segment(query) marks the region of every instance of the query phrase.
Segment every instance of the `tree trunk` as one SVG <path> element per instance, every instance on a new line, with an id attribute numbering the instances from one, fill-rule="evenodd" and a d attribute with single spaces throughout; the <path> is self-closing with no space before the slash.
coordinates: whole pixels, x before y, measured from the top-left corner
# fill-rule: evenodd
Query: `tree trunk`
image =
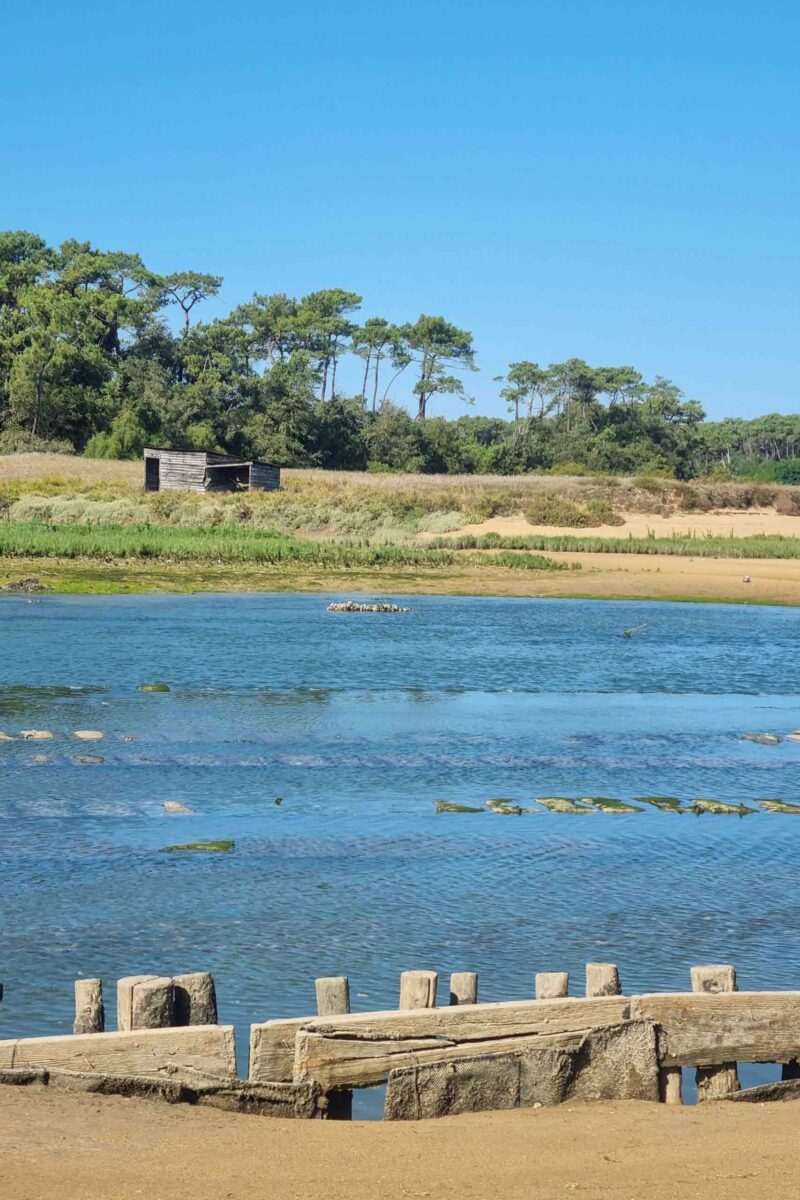
<path id="1" fill-rule="evenodd" d="M 362 385 L 361 394 L 362 402 L 366 405 L 366 393 L 368 378 L 371 362 L 371 352 L 369 349 L 366 360 L 365 370 Z"/>
<path id="2" fill-rule="evenodd" d="M 374 382 L 372 400 L 372 412 L 375 413 L 376 409 L 378 388 L 379 386 L 379 366 L 381 358 L 381 353 L 379 349 L 376 352 L 374 367 Z"/>

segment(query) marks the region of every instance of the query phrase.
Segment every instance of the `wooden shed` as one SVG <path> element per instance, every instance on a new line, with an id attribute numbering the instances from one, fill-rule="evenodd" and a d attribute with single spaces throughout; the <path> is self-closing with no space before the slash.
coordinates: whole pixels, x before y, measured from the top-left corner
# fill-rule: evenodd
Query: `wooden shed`
<path id="1" fill-rule="evenodd" d="M 145 448 L 144 453 L 145 475 L 145 491 L 175 490 L 191 490 L 205 492 L 222 492 L 260 490 L 277 490 L 280 486 L 280 468 L 267 463 L 214 452 L 191 449 L 155 449 Z"/>

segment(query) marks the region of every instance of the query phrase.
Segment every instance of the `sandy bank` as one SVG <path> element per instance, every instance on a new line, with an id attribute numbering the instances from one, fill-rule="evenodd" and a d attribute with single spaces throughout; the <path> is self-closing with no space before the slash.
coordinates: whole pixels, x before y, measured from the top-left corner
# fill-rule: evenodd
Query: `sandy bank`
<path id="1" fill-rule="evenodd" d="M 586 529 L 571 527 L 538 526 L 530 525 L 521 514 L 507 517 L 497 516 L 478 524 L 465 525 L 456 533 L 480 535 L 491 532 L 507 536 L 544 535 L 549 536 L 647 537 L 650 533 L 662 538 L 676 534 L 699 536 L 707 535 L 745 537 L 765 534 L 800 537 L 800 517 L 781 514 L 770 508 L 743 510 L 729 509 L 706 513 L 676 513 L 669 516 L 635 513 L 619 514 L 624 517 L 624 525 L 603 525 Z"/>
<path id="2" fill-rule="evenodd" d="M 455 565 L 442 569 L 410 568 L 403 570 L 301 570 L 245 564 L 228 565 L 140 561 L 103 562 L 24 558 L 0 559 L 0 589 L 13 580 L 37 578 L 52 592 L 92 594 L 151 592 L 310 592 L 391 599 L 412 594 L 614 599 L 652 599 L 800 605 L 800 560 L 749 560 L 698 558 L 672 556 L 559 552 L 546 557 L 581 564 L 579 571 L 531 571 Z M 39 596 L 26 597 L 35 604 Z M 752 582 L 742 582 L 746 574 Z"/>
<path id="3" fill-rule="evenodd" d="M 380 1124 L 278 1121 L 113 1097 L 55 1094 L 37 1088 L 0 1088 L 0 1182 L 4 1195 L 19 1200 L 84 1200 L 88 1195 L 113 1200 L 170 1195 L 171 1200 L 403 1200 L 420 1197 L 466 1200 L 549 1200 L 574 1195 L 605 1200 L 790 1200 L 796 1198 L 797 1102 L 760 1106 L 723 1104 L 681 1109 L 633 1102 L 473 1115 L 423 1123 Z"/>

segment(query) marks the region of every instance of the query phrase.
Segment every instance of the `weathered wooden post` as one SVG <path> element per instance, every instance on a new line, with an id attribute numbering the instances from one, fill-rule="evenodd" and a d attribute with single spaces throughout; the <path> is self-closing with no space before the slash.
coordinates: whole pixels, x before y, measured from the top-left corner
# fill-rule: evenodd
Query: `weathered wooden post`
<path id="1" fill-rule="evenodd" d="M 102 981 L 98 978 L 76 980 L 74 985 L 75 1001 L 75 1017 L 73 1025 L 73 1034 L 103 1033 L 105 1028 L 105 1015 L 102 990 Z"/>
<path id="2" fill-rule="evenodd" d="M 478 996 L 478 972 L 453 972 L 450 977 L 449 1002 L 451 1006 L 476 1004 Z"/>
<path id="3" fill-rule="evenodd" d="M 132 1023 L 133 993 L 134 988 L 137 984 L 157 977 L 151 975 L 137 975 L 120 978 L 117 982 L 117 1030 L 121 1032 L 130 1031 L 133 1027 Z"/>
<path id="4" fill-rule="evenodd" d="M 344 976 L 318 978 L 315 982 L 317 1013 L 322 1016 L 348 1014 L 350 1010 L 349 979 Z"/>
<path id="5" fill-rule="evenodd" d="M 586 963 L 586 997 L 597 997 L 617 995 L 621 995 L 621 985 L 617 965 L 606 963 L 593 963 Z"/>
<path id="6" fill-rule="evenodd" d="M 171 977 L 161 977 L 153 975 L 140 975 L 121 978 L 117 984 L 117 1029 L 121 1032 L 135 1029 L 168 1027 L 175 1023 L 173 981 Z"/>
<path id="7" fill-rule="evenodd" d="M 540 972 L 535 974 L 535 999 L 549 999 L 567 997 L 569 990 L 569 974 L 565 972 Z"/>
<path id="8" fill-rule="evenodd" d="M 173 981 L 171 977 L 154 977 L 135 984 L 132 991 L 131 1029 L 167 1028 L 175 1024 Z"/>
<path id="9" fill-rule="evenodd" d="M 344 976 L 318 978 L 315 982 L 318 1015 L 325 1016 L 348 1014 L 350 1009 L 349 978 Z M 327 1093 L 327 1118 L 333 1120 L 352 1120 L 352 1089 L 339 1089 Z"/>
<path id="10" fill-rule="evenodd" d="M 713 1067 L 697 1067 L 696 1078 L 698 1101 L 716 1098 L 740 1090 L 737 1067 L 737 1063 L 727 1063 Z M 736 970 L 732 965 L 717 965 L 692 966 L 691 970 L 692 992 L 714 994 L 737 991 Z"/>
<path id="11" fill-rule="evenodd" d="M 662 1103 L 677 1105 L 683 1105 L 682 1084 L 682 1069 L 678 1066 L 661 1067 L 659 1074 L 659 1098 Z"/>
<path id="12" fill-rule="evenodd" d="M 174 997 L 174 1025 L 179 1026 L 202 1025 L 214 1025 L 218 1023 L 217 1001 L 213 976 L 207 972 L 194 972 L 173 977 Z"/>
<path id="13" fill-rule="evenodd" d="M 398 1008 L 402 1010 L 409 1010 L 436 1007 L 436 997 L 438 976 L 436 972 L 425 970 L 404 971 L 401 975 L 400 994 Z"/>

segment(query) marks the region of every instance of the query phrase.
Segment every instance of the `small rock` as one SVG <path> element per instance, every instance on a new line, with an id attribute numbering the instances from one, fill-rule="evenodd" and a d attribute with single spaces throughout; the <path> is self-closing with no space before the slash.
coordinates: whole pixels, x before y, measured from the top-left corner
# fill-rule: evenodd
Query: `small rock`
<path id="1" fill-rule="evenodd" d="M 74 759 L 77 762 L 84 764 L 102 764 L 105 760 L 101 756 L 87 755 L 76 755 Z"/>
<path id="2" fill-rule="evenodd" d="M 349 600 L 345 602 L 332 602 L 327 607 L 328 612 L 354 612 L 377 613 L 408 613 L 414 610 L 409 607 L 402 607 L 392 603 L 377 602 L 369 603 Z"/>
<path id="3" fill-rule="evenodd" d="M 740 735 L 740 739 L 758 744 L 767 745 L 778 745 L 782 739 L 777 735 L 770 733 L 749 732 Z"/>
<path id="4" fill-rule="evenodd" d="M 6 584 L 4 590 L 8 592 L 25 593 L 29 593 L 42 592 L 48 590 L 48 586 L 43 584 L 36 578 L 27 578 L 10 582 Z"/>
<path id="5" fill-rule="evenodd" d="M 751 582 L 751 578 L 749 575 L 745 575 L 742 579 L 743 584 L 744 583 L 749 583 Z"/>
<path id="6" fill-rule="evenodd" d="M 13 736 L 9 735 L 4 732 L 0 732 L 0 742 L 9 742 L 15 740 Z"/>
<path id="7" fill-rule="evenodd" d="M 33 760 L 34 762 L 40 764 L 49 763 L 51 760 L 50 756 L 38 754 L 40 755 L 34 755 Z"/>
<path id="8" fill-rule="evenodd" d="M 74 736 L 78 739 L 86 741 L 94 741 L 103 739 L 104 735 L 101 731 L 91 730 L 78 730 L 74 732 Z"/>
<path id="9" fill-rule="evenodd" d="M 23 739 L 30 740 L 47 740 L 52 739 L 53 735 L 51 731 L 37 730 L 20 730 L 20 735 Z"/>
<path id="10" fill-rule="evenodd" d="M 168 684 L 161 682 L 153 682 L 139 685 L 138 690 L 142 692 L 155 693 L 167 693 L 171 690 Z"/>
<path id="11" fill-rule="evenodd" d="M 194 812 L 194 810 L 180 802 L 174 801 L 165 801 L 162 806 L 166 812 L 175 813 L 180 813 L 189 814 Z"/>

